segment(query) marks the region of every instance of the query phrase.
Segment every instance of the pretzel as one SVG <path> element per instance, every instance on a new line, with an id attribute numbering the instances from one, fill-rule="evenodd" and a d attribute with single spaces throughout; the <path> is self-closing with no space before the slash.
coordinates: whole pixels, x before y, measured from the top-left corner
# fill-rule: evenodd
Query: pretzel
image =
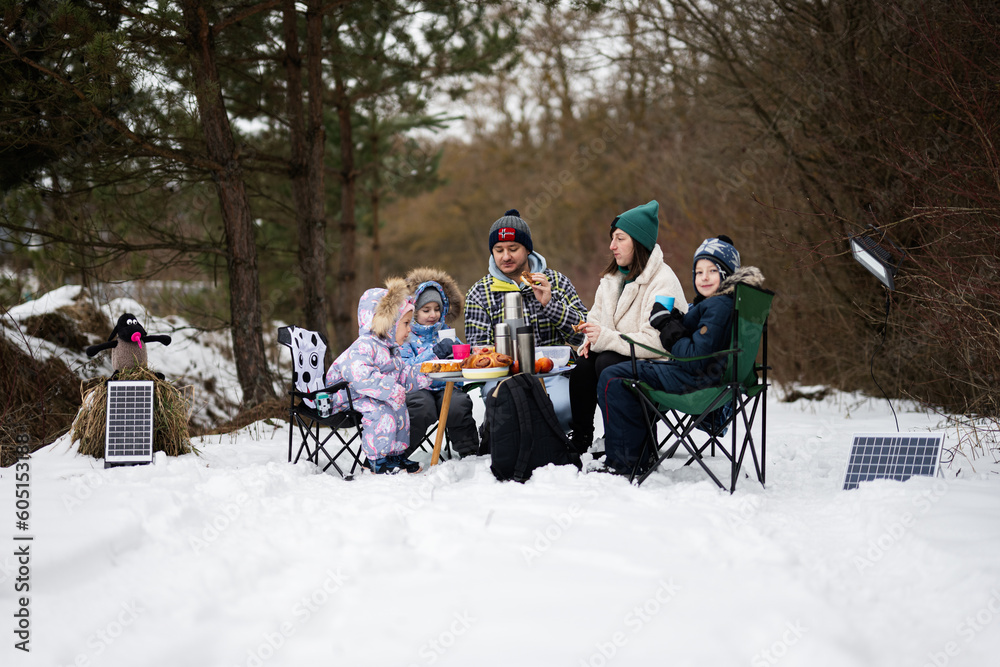
<path id="1" fill-rule="evenodd" d="M 573 324 L 573 328 L 574 332 L 578 333 L 582 332 L 584 328 L 587 323 L 586 321 L 581 321 L 574 325 Z"/>

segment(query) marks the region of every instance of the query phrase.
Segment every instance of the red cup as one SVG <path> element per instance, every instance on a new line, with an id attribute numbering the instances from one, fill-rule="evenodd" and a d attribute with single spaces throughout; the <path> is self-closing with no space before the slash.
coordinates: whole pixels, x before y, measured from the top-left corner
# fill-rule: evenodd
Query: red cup
<path id="1" fill-rule="evenodd" d="M 471 348 L 471 344 L 455 344 L 452 349 L 453 357 L 456 360 L 461 360 L 466 358 L 470 356 Z"/>

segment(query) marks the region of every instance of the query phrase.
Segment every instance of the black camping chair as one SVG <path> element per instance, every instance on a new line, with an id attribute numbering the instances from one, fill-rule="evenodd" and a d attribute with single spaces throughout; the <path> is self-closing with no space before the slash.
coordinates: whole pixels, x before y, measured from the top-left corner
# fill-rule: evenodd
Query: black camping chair
<path id="1" fill-rule="evenodd" d="M 357 469 L 362 465 L 361 442 L 362 430 L 361 413 L 354 410 L 353 399 L 348 382 L 343 382 L 324 387 L 324 359 L 328 342 L 320 334 L 293 326 L 279 328 L 277 341 L 291 350 L 293 365 L 293 382 L 290 391 L 288 461 L 296 464 L 305 451 L 306 459 L 319 466 L 319 453 L 323 453 L 327 461 L 321 470 L 325 471 L 332 466 L 346 481 L 352 479 Z M 321 416 L 320 412 L 337 392 L 346 392 L 348 404 L 346 409 Z M 347 453 L 351 467 L 346 472 L 336 460 Z M 335 437 L 339 443 L 339 448 L 332 456 L 326 445 Z M 298 432 L 299 444 L 293 460 L 293 442 Z M 346 440 L 340 430 L 350 431 Z M 330 431 L 323 436 L 323 427 Z"/>
<path id="2" fill-rule="evenodd" d="M 644 406 L 647 433 L 641 454 L 632 475 L 633 480 L 643 465 L 650 465 L 638 479 L 640 485 L 666 459 L 672 457 L 681 445 L 690 454 L 685 466 L 696 462 L 720 488 L 726 488 L 705 461 L 703 454 L 710 446 L 712 457 L 718 448 L 730 462 L 730 493 L 734 492 L 746 452 L 750 451 L 758 481 L 763 485 L 765 481 L 767 364 L 767 320 L 774 292 L 739 283 L 735 288 L 730 348 L 708 356 L 727 358 L 721 384 L 683 394 L 670 394 L 637 380 L 635 349 L 637 345 L 668 359 L 674 359 L 668 353 L 638 343 L 623 335 L 630 346 L 634 377 L 622 380 Z M 759 408 L 761 417 L 759 449 L 752 432 Z M 696 429 L 707 431 L 708 439 L 701 445 L 696 444 L 692 436 Z M 669 434 L 660 442 L 656 430 L 660 422 L 667 427 Z M 729 417 L 723 421 L 713 421 L 728 403 Z M 724 427 L 730 428 L 731 438 L 725 444 L 722 433 Z M 758 349 L 762 349 L 762 363 L 756 363 Z M 681 361 L 709 358 L 700 357 Z"/>

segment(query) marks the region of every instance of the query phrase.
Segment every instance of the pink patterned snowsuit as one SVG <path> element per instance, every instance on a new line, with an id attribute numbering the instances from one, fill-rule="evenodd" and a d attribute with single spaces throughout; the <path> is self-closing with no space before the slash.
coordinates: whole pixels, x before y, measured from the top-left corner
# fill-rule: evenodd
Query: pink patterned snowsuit
<path id="1" fill-rule="evenodd" d="M 371 288 L 362 295 L 358 306 L 359 338 L 337 358 L 328 370 L 325 378 L 328 386 L 344 379 L 349 382 L 355 409 L 361 413 L 363 426 L 362 450 L 369 461 L 395 454 L 401 454 L 409 445 L 409 418 L 406 403 L 406 392 L 428 387 L 431 381 L 415 367 L 406 364 L 400 355 L 393 333 L 399 320 L 413 302 L 408 298 L 402 301 L 391 327 L 390 338 L 381 338 L 372 333 L 371 328 L 376 309 L 381 299 L 389 293 L 385 288 Z M 343 409 L 348 401 L 343 392 L 339 392 L 334 403 L 336 409 Z"/>

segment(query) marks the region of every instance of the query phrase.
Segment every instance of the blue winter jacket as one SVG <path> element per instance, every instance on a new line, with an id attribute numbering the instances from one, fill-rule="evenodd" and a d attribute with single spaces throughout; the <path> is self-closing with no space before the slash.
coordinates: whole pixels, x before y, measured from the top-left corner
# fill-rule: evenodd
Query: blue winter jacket
<path id="1" fill-rule="evenodd" d="M 669 352 L 676 357 L 688 358 L 709 355 L 729 348 L 731 342 L 734 289 L 740 283 L 760 287 L 764 279 L 757 267 L 746 266 L 740 268 L 721 285 L 717 293 L 691 306 L 683 318 L 683 326 L 693 334 L 676 341 Z M 687 376 L 684 384 L 696 388 L 702 388 L 719 384 L 729 357 L 721 356 L 697 361 L 674 361 L 683 375 Z"/>
<path id="2" fill-rule="evenodd" d="M 437 281 L 426 281 L 418 286 L 414 294 L 414 302 L 418 299 L 423 291 L 429 288 L 437 289 L 442 298 L 442 309 L 440 318 L 433 325 L 420 325 L 414 319 L 411 325 L 411 334 L 407 342 L 400 346 L 400 355 L 406 363 L 412 366 L 418 366 L 425 361 L 433 360 L 437 358 L 433 351 L 433 347 L 438 341 L 438 332 L 445 327 L 445 319 L 448 314 L 450 305 L 447 293 Z M 434 391 L 441 391 L 446 384 L 441 381 L 434 381 L 429 388 Z"/>

